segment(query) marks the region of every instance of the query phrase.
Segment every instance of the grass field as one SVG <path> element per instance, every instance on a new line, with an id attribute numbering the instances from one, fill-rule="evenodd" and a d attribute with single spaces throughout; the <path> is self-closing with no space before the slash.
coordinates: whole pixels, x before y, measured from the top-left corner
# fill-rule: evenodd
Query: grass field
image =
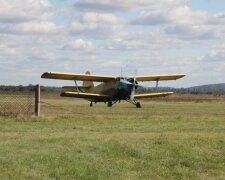
<path id="1" fill-rule="evenodd" d="M 211 102 L 193 103 L 195 102 L 147 102 L 143 102 L 143 109 L 135 109 L 132 105 L 125 103 L 118 104 L 112 108 L 108 108 L 105 104 L 98 104 L 91 108 L 86 101 L 60 100 L 48 99 L 47 103 L 56 106 L 42 105 L 42 116 L 40 119 L 19 117 L 15 118 L 0 117 L 0 179 L 225 179 L 225 103 Z"/>

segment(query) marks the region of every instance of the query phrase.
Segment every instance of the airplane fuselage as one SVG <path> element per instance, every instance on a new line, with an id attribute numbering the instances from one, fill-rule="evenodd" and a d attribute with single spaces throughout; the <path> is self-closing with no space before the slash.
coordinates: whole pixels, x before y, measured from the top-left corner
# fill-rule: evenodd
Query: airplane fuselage
<path id="1" fill-rule="evenodd" d="M 132 90 L 132 86 L 125 81 L 123 81 L 117 80 L 119 81 L 115 81 L 105 82 L 100 84 L 93 88 L 92 93 L 99 94 L 107 95 L 111 96 L 113 101 L 118 100 L 126 100 L 131 97 L 130 96 Z"/>

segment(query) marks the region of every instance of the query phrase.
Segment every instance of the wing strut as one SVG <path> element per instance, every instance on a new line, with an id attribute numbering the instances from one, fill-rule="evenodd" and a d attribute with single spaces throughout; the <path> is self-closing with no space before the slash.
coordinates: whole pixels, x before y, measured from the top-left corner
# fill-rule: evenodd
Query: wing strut
<path id="1" fill-rule="evenodd" d="M 158 91 L 159 83 L 159 78 L 157 78 L 155 82 L 156 82 L 155 88 L 156 92 Z"/>
<path id="2" fill-rule="evenodd" d="M 76 80 L 74 80 L 76 87 L 77 92 L 79 93 L 80 91 L 77 84 Z"/>
<path id="3" fill-rule="evenodd" d="M 159 79 L 157 79 L 156 82 L 156 91 L 158 91 Z"/>

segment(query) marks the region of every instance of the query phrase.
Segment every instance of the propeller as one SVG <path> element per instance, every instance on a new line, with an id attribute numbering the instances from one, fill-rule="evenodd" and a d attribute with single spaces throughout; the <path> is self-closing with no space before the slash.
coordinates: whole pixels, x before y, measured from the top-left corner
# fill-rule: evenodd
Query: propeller
<path id="1" fill-rule="evenodd" d="M 121 67 L 121 73 L 120 82 L 121 82 L 130 86 L 131 87 L 130 100 L 133 101 L 135 96 L 136 92 L 137 89 L 143 91 L 146 89 L 142 86 L 138 85 L 138 83 L 136 79 L 137 79 L 136 77 L 137 71 L 135 71 L 134 75 L 135 73 L 134 77 L 129 79 L 123 78 L 123 74 L 122 76 L 123 72 Z"/>
<path id="2" fill-rule="evenodd" d="M 133 101 L 134 99 L 135 93 L 137 92 L 135 92 L 137 84 L 138 84 L 136 80 L 136 76 L 137 72 L 135 70 L 135 75 L 133 79 L 132 86 L 131 95 L 130 96 L 130 100 Z"/>

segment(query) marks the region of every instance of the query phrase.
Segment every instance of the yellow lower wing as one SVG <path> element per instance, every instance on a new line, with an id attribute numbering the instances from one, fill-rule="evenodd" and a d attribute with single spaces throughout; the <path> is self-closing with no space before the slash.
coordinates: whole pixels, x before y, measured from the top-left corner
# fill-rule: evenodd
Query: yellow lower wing
<path id="1" fill-rule="evenodd" d="M 107 95 L 96 94 L 88 93 L 71 92 L 70 92 L 64 92 L 60 94 L 60 96 L 67 97 L 68 97 L 82 98 L 94 101 L 96 100 L 97 101 L 106 101 L 111 99 L 111 97 Z"/>
<path id="2" fill-rule="evenodd" d="M 173 94 L 173 92 L 163 92 L 161 93 L 156 93 L 142 94 L 138 94 L 133 97 L 136 99 L 147 98 L 162 97 L 163 97 Z"/>

